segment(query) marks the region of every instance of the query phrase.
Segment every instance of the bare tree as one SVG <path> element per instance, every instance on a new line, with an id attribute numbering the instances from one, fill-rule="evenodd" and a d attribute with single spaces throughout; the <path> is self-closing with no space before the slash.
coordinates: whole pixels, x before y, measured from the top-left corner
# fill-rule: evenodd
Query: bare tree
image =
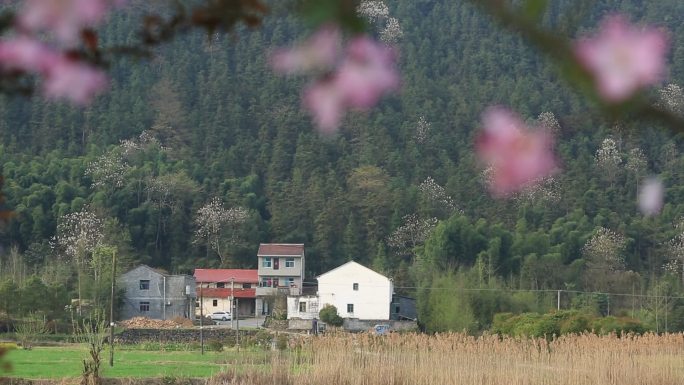
<path id="1" fill-rule="evenodd" d="M 242 207 L 238 207 L 226 209 L 218 197 L 214 197 L 211 201 L 200 208 L 197 212 L 195 219 L 196 230 L 194 243 L 206 240 L 207 250 L 211 249 L 218 255 L 222 266 L 227 266 L 229 258 L 225 251 L 227 247 L 237 244 L 238 240 L 238 229 L 248 219 L 248 211 Z"/>

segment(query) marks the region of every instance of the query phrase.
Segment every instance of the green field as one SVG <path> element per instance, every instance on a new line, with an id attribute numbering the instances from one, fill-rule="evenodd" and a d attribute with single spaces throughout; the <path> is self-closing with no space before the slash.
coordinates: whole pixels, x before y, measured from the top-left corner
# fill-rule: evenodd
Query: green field
<path id="1" fill-rule="evenodd" d="M 202 356 L 199 351 L 151 351 L 119 349 L 115 351 L 114 366 L 110 367 L 108 363 L 109 357 L 109 350 L 104 351 L 101 376 L 106 377 L 208 377 L 221 371 L 231 370 L 237 367 L 253 366 L 261 366 L 268 361 L 268 352 L 243 351 L 207 352 Z M 49 379 L 71 377 L 77 377 L 81 374 L 82 360 L 89 354 L 84 347 L 73 345 L 60 347 L 37 347 L 31 350 L 11 350 L 7 357 L 12 366 L 12 371 L 3 375 L 14 377 L 32 379 Z"/>

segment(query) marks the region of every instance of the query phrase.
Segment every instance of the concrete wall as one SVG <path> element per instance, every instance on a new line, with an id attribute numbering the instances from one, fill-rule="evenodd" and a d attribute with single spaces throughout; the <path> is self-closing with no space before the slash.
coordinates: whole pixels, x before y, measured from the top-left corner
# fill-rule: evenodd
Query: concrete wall
<path id="1" fill-rule="evenodd" d="M 129 319 L 137 316 L 141 316 L 156 319 L 168 319 L 179 317 L 194 319 L 195 282 L 193 276 L 166 275 L 146 266 L 142 265 L 120 276 L 117 282 L 117 286 L 125 290 L 122 308 L 120 310 L 120 319 Z M 149 289 L 141 289 L 140 280 L 149 280 Z M 141 302 L 149 302 L 149 311 L 141 311 Z M 190 294 L 186 294 L 186 288 L 190 288 Z"/>

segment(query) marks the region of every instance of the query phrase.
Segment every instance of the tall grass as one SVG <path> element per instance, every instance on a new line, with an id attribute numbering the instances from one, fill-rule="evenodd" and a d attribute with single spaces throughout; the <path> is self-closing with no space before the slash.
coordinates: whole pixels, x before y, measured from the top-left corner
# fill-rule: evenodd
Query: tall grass
<path id="1" fill-rule="evenodd" d="M 215 376 L 208 383 L 214 385 L 229 382 L 235 384 L 268 385 L 421 385 L 425 384 L 448 385 L 460 384 L 503 385 L 523 384 L 586 385 L 618 384 L 623 385 L 679 385 L 684 383 L 684 334 L 608 336 L 588 334 L 559 337 L 555 340 L 503 338 L 493 335 L 474 337 L 461 334 L 450 333 L 431 336 L 419 334 L 378 336 L 365 334 L 327 336 L 294 343 L 300 354 L 274 355 L 269 370 L 230 372 Z"/>

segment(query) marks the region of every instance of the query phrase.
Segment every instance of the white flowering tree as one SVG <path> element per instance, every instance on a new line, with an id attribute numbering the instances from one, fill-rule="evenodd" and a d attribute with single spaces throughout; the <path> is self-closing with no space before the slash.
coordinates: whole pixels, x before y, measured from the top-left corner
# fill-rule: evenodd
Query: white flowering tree
<path id="1" fill-rule="evenodd" d="M 219 198 L 214 197 L 211 201 L 202 206 L 197 212 L 194 223 L 196 227 L 195 236 L 193 243 L 206 242 L 207 251 L 212 250 L 218 255 L 222 266 L 226 266 L 231 262 L 226 250 L 230 247 L 237 244 L 239 240 L 239 227 L 246 222 L 249 216 L 248 212 L 245 208 L 239 207 L 230 208 L 226 209 Z"/>
<path id="2" fill-rule="evenodd" d="M 65 257 L 73 263 L 77 271 L 78 289 L 78 310 L 80 315 L 81 310 L 82 286 L 82 270 L 91 265 L 93 254 L 97 247 L 102 243 L 104 236 L 104 221 L 97 215 L 87 207 L 80 211 L 68 214 L 61 217 L 58 221 L 57 230 L 53 244 L 60 252 Z"/>
<path id="3" fill-rule="evenodd" d="M 369 22 L 373 23 L 379 20 L 382 20 L 388 17 L 389 14 L 389 10 L 386 4 L 382 1 L 370 0 L 361 1 L 357 8 L 357 12 L 361 17 L 366 18 Z"/>
<path id="4" fill-rule="evenodd" d="M 613 138 L 605 138 L 596 153 L 595 158 L 597 167 L 603 171 L 603 175 L 612 183 L 614 182 L 622 162 L 622 156 L 618 148 L 617 143 Z"/>
<path id="5" fill-rule="evenodd" d="M 413 256 L 415 247 L 422 244 L 427 238 L 438 222 L 438 219 L 434 217 L 425 218 L 421 218 L 415 213 L 404 216 L 402 222 L 404 223 L 391 233 L 387 238 L 387 244 L 400 254 Z"/>
<path id="6" fill-rule="evenodd" d="M 436 211 L 442 214 L 446 217 L 448 217 L 459 209 L 451 196 L 447 194 L 446 190 L 431 177 L 427 177 L 419 186 L 419 190 L 422 198 L 429 203 L 431 211 L 436 209 Z"/>
<path id="7" fill-rule="evenodd" d="M 556 135 L 561 132 L 561 127 L 558 121 L 555 116 L 552 112 L 543 112 L 539 114 L 536 120 L 537 126 L 541 127 L 547 130 L 554 135 Z"/>
<path id="8" fill-rule="evenodd" d="M 599 227 L 594 234 L 585 244 L 582 249 L 582 253 L 585 260 L 585 266 L 586 270 L 585 275 L 586 283 L 589 288 L 603 291 L 613 289 L 622 279 L 625 272 L 625 262 L 623 254 L 626 246 L 626 241 L 623 235 L 609 229 L 603 227 Z"/>
<path id="9" fill-rule="evenodd" d="M 513 196 L 513 198 L 517 203 L 522 205 L 526 204 L 553 203 L 558 203 L 561 199 L 561 192 L 560 185 L 557 179 L 550 175 L 549 177 L 543 178 L 529 185 Z"/>
<path id="10" fill-rule="evenodd" d="M 125 177 L 130 168 L 126 161 L 117 147 L 111 151 L 104 154 L 99 157 L 94 161 L 88 164 L 85 172 L 91 179 L 93 188 L 118 188 L 123 187 L 125 181 Z"/>
<path id="11" fill-rule="evenodd" d="M 659 90 L 660 104 L 665 108 L 670 111 L 676 114 L 681 114 L 684 110 L 684 93 L 681 87 L 676 84 L 671 83 Z"/>
<path id="12" fill-rule="evenodd" d="M 429 137 L 431 129 L 431 124 L 424 116 L 420 116 L 416 125 L 414 136 L 415 141 L 420 144 L 424 143 Z"/>

